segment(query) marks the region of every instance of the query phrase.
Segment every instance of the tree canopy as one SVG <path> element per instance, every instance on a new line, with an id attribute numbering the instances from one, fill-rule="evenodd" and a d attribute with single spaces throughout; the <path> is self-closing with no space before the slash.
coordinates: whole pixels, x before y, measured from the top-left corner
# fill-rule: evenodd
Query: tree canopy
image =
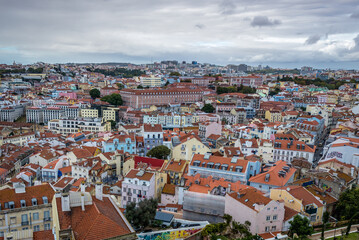
<path id="1" fill-rule="evenodd" d="M 246 94 L 256 93 L 256 89 L 248 86 L 239 85 L 241 86 L 235 87 L 237 86 L 223 87 L 217 87 L 217 94 L 230 93 L 234 93 L 236 92 Z"/>
<path id="2" fill-rule="evenodd" d="M 300 215 L 296 215 L 293 220 L 288 223 L 290 223 L 289 234 L 291 237 L 295 234 L 297 234 L 300 240 L 301 239 L 307 239 L 307 236 L 311 235 L 313 232 L 313 228 L 310 224 L 310 223 L 309 219 L 305 217 L 301 217 Z"/>
<path id="3" fill-rule="evenodd" d="M 182 75 L 178 72 L 172 72 L 168 75 L 171 76 L 180 76 Z"/>
<path id="4" fill-rule="evenodd" d="M 105 75 L 111 76 L 115 77 L 116 76 L 127 78 L 131 78 L 135 76 L 140 76 L 145 74 L 145 72 L 137 69 L 116 68 L 114 69 L 108 70 L 110 69 L 102 69 L 94 68 L 96 69 L 91 68 L 87 68 L 87 71 L 101 73 Z"/>
<path id="5" fill-rule="evenodd" d="M 124 87 L 124 85 L 120 83 L 116 83 L 116 84 L 118 88 L 118 90 L 122 90 Z"/>
<path id="6" fill-rule="evenodd" d="M 113 94 L 105 96 L 101 98 L 101 101 L 107 102 L 112 105 L 119 106 L 123 104 L 123 102 L 122 98 L 120 94 L 113 93 Z"/>
<path id="7" fill-rule="evenodd" d="M 165 159 L 170 155 L 171 151 L 169 148 L 163 145 L 162 145 L 152 148 L 147 154 L 147 156 L 154 157 L 160 159 Z"/>
<path id="8" fill-rule="evenodd" d="M 318 87 L 326 87 L 330 90 L 338 89 L 340 86 L 345 84 L 346 82 L 338 80 L 331 78 L 327 80 L 322 80 L 318 78 L 314 79 L 308 79 L 295 77 L 294 79 L 291 77 L 284 77 L 278 81 L 290 81 L 295 83 L 299 85 L 310 85 L 312 84 Z"/>
<path id="9" fill-rule="evenodd" d="M 126 217 L 133 227 L 143 229 L 150 225 L 154 220 L 158 203 L 156 199 L 144 199 L 138 203 L 138 205 L 134 202 L 127 204 L 126 209 Z"/>
<path id="10" fill-rule="evenodd" d="M 201 110 L 207 113 L 213 113 L 215 109 L 212 105 L 213 104 L 205 104 L 203 108 Z"/>
<path id="11" fill-rule="evenodd" d="M 89 93 L 92 99 L 95 99 L 100 97 L 100 91 L 98 89 L 94 88 L 92 89 L 91 89 Z"/>

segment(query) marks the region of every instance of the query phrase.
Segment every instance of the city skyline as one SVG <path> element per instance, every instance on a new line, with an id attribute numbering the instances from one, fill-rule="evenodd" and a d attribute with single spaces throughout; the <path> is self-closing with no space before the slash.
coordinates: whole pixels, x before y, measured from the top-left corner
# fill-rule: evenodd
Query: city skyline
<path id="1" fill-rule="evenodd" d="M 229 64 L 268 65 L 273 67 L 294 68 L 308 65 L 316 68 L 349 69 L 357 68 L 359 61 L 359 6 L 356 1 L 327 1 L 325 5 L 319 1 L 304 3 L 300 1 L 272 1 L 269 9 L 267 1 L 182 1 L 178 2 L 158 1 L 132 3 L 124 1 L 71 1 L 53 2 L 38 0 L 29 2 L 25 1 L 2 1 L 0 12 L 0 19 L 4 24 L 0 30 L 0 62 L 5 63 L 20 62 L 25 64 L 39 61 L 53 63 L 80 62 L 130 62 L 138 64 L 169 59 L 204 62 L 225 65 Z"/>

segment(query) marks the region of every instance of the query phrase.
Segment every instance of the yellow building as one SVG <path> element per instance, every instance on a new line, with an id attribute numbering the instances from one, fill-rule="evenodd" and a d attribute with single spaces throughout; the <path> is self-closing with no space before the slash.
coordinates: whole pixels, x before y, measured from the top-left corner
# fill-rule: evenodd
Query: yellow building
<path id="1" fill-rule="evenodd" d="M 172 154 L 172 158 L 175 160 L 183 160 L 190 161 L 194 153 L 197 154 L 204 154 L 211 151 L 209 148 L 200 141 L 199 137 L 191 134 L 187 134 L 179 139 L 179 144 L 175 146 L 173 146 Z"/>
<path id="2" fill-rule="evenodd" d="M 265 119 L 266 119 L 271 122 L 275 122 L 277 121 L 281 122 L 281 118 L 282 116 L 280 111 L 272 110 L 267 110 L 265 113 Z"/>
<path id="3" fill-rule="evenodd" d="M 328 94 L 327 97 L 327 102 L 325 103 L 329 103 L 336 104 L 338 103 L 338 96 L 334 94 Z"/>
<path id="4" fill-rule="evenodd" d="M 103 121 L 108 121 L 113 120 L 111 121 L 116 121 L 116 111 L 115 111 L 111 109 L 106 109 L 108 110 L 103 110 Z"/>
<path id="5" fill-rule="evenodd" d="M 270 198 L 274 200 L 283 200 L 286 207 L 290 208 L 298 212 L 299 212 L 308 217 L 312 225 L 317 225 L 321 223 L 323 214 L 325 209 L 325 205 L 312 194 L 308 190 L 301 186 L 288 186 L 280 189 L 271 189 Z"/>
<path id="6" fill-rule="evenodd" d="M 7 188 L 7 189 L 0 190 L 0 202 L 1 206 L 0 215 L 0 236 L 8 239 L 9 234 L 13 234 L 13 239 L 21 239 L 17 236 L 22 236 L 22 238 L 31 237 L 28 239 L 32 239 L 32 233 L 38 231 L 51 230 L 53 225 L 52 219 L 52 206 L 51 202 L 54 196 L 55 192 L 49 184 L 45 184 L 28 187 L 21 183 L 14 185 L 14 189 Z"/>
<path id="7" fill-rule="evenodd" d="M 150 76 L 148 77 L 140 77 L 141 85 L 144 87 L 159 87 L 163 84 L 162 83 L 161 77 Z"/>
<path id="8" fill-rule="evenodd" d="M 165 169 L 164 170 L 168 175 L 170 179 L 170 183 L 177 185 L 181 183 L 180 182 L 182 178 L 182 176 L 188 163 L 188 161 L 184 160 L 174 160 L 172 159 L 167 165 Z"/>
<path id="9" fill-rule="evenodd" d="M 96 109 L 81 109 L 80 113 L 81 117 L 90 118 L 98 118 L 98 110 Z"/>

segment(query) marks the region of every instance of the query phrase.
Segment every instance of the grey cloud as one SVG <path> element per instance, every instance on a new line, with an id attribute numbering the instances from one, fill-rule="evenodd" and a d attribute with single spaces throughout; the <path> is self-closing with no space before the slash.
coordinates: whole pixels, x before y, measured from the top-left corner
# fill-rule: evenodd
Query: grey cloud
<path id="1" fill-rule="evenodd" d="M 320 40 L 321 36 L 319 35 L 311 35 L 313 36 L 309 36 L 307 40 L 305 42 L 306 45 L 312 45 L 316 43 Z"/>
<path id="2" fill-rule="evenodd" d="M 251 26 L 254 27 L 258 27 L 273 26 L 281 24 L 281 21 L 279 20 L 274 19 L 270 19 L 266 16 L 256 16 L 252 19 L 251 24 Z"/>
<path id="3" fill-rule="evenodd" d="M 355 12 L 351 14 L 350 17 L 351 18 L 359 18 L 359 12 Z"/>
<path id="4" fill-rule="evenodd" d="M 355 46 L 354 48 L 357 49 L 359 49 L 359 34 L 352 40 L 354 40 Z"/>
<path id="5" fill-rule="evenodd" d="M 230 15 L 235 13 L 236 8 L 236 4 L 231 0 L 224 0 L 219 4 L 220 12 L 223 15 Z"/>
<path id="6" fill-rule="evenodd" d="M 204 29 L 206 26 L 203 24 L 199 24 L 201 23 L 195 25 L 195 27 L 199 29 Z"/>

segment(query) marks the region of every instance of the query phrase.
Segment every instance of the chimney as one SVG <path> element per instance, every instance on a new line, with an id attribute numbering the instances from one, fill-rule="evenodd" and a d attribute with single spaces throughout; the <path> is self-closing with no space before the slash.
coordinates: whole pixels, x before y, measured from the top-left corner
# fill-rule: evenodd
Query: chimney
<path id="1" fill-rule="evenodd" d="M 81 193 L 81 205 L 82 211 L 85 211 L 85 200 L 84 193 Z"/>
<path id="2" fill-rule="evenodd" d="M 62 211 L 70 211 L 70 200 L 69 193 L 63 193 L 61 197 L 61 201 Z"/>
<path id="3" fill-rule="evenodd" d="M 354 177 L 354 167 L 351 167 L 351 176 Z"/>
<path id="4" fill-rule="evenodd" d="M 227 191 L 227 193 L 230 193 L 231 191 L 231 184 L 228 184 Z"/>
<path id="5" fill-rule="evenodd" d="M 80 187 L 82 193 L 86 192 L 85 191 L 85 186 L 86 188 L 85 183 L 85 181 L 82 181 Z"/>
<path id="6" fill-rule="evenodd" d="M 96 184 L 95 191 L 95 195 L 97 199 L 102 201 L 103 199 L 103 186 L 101 182 L 97 182 Z"/>

